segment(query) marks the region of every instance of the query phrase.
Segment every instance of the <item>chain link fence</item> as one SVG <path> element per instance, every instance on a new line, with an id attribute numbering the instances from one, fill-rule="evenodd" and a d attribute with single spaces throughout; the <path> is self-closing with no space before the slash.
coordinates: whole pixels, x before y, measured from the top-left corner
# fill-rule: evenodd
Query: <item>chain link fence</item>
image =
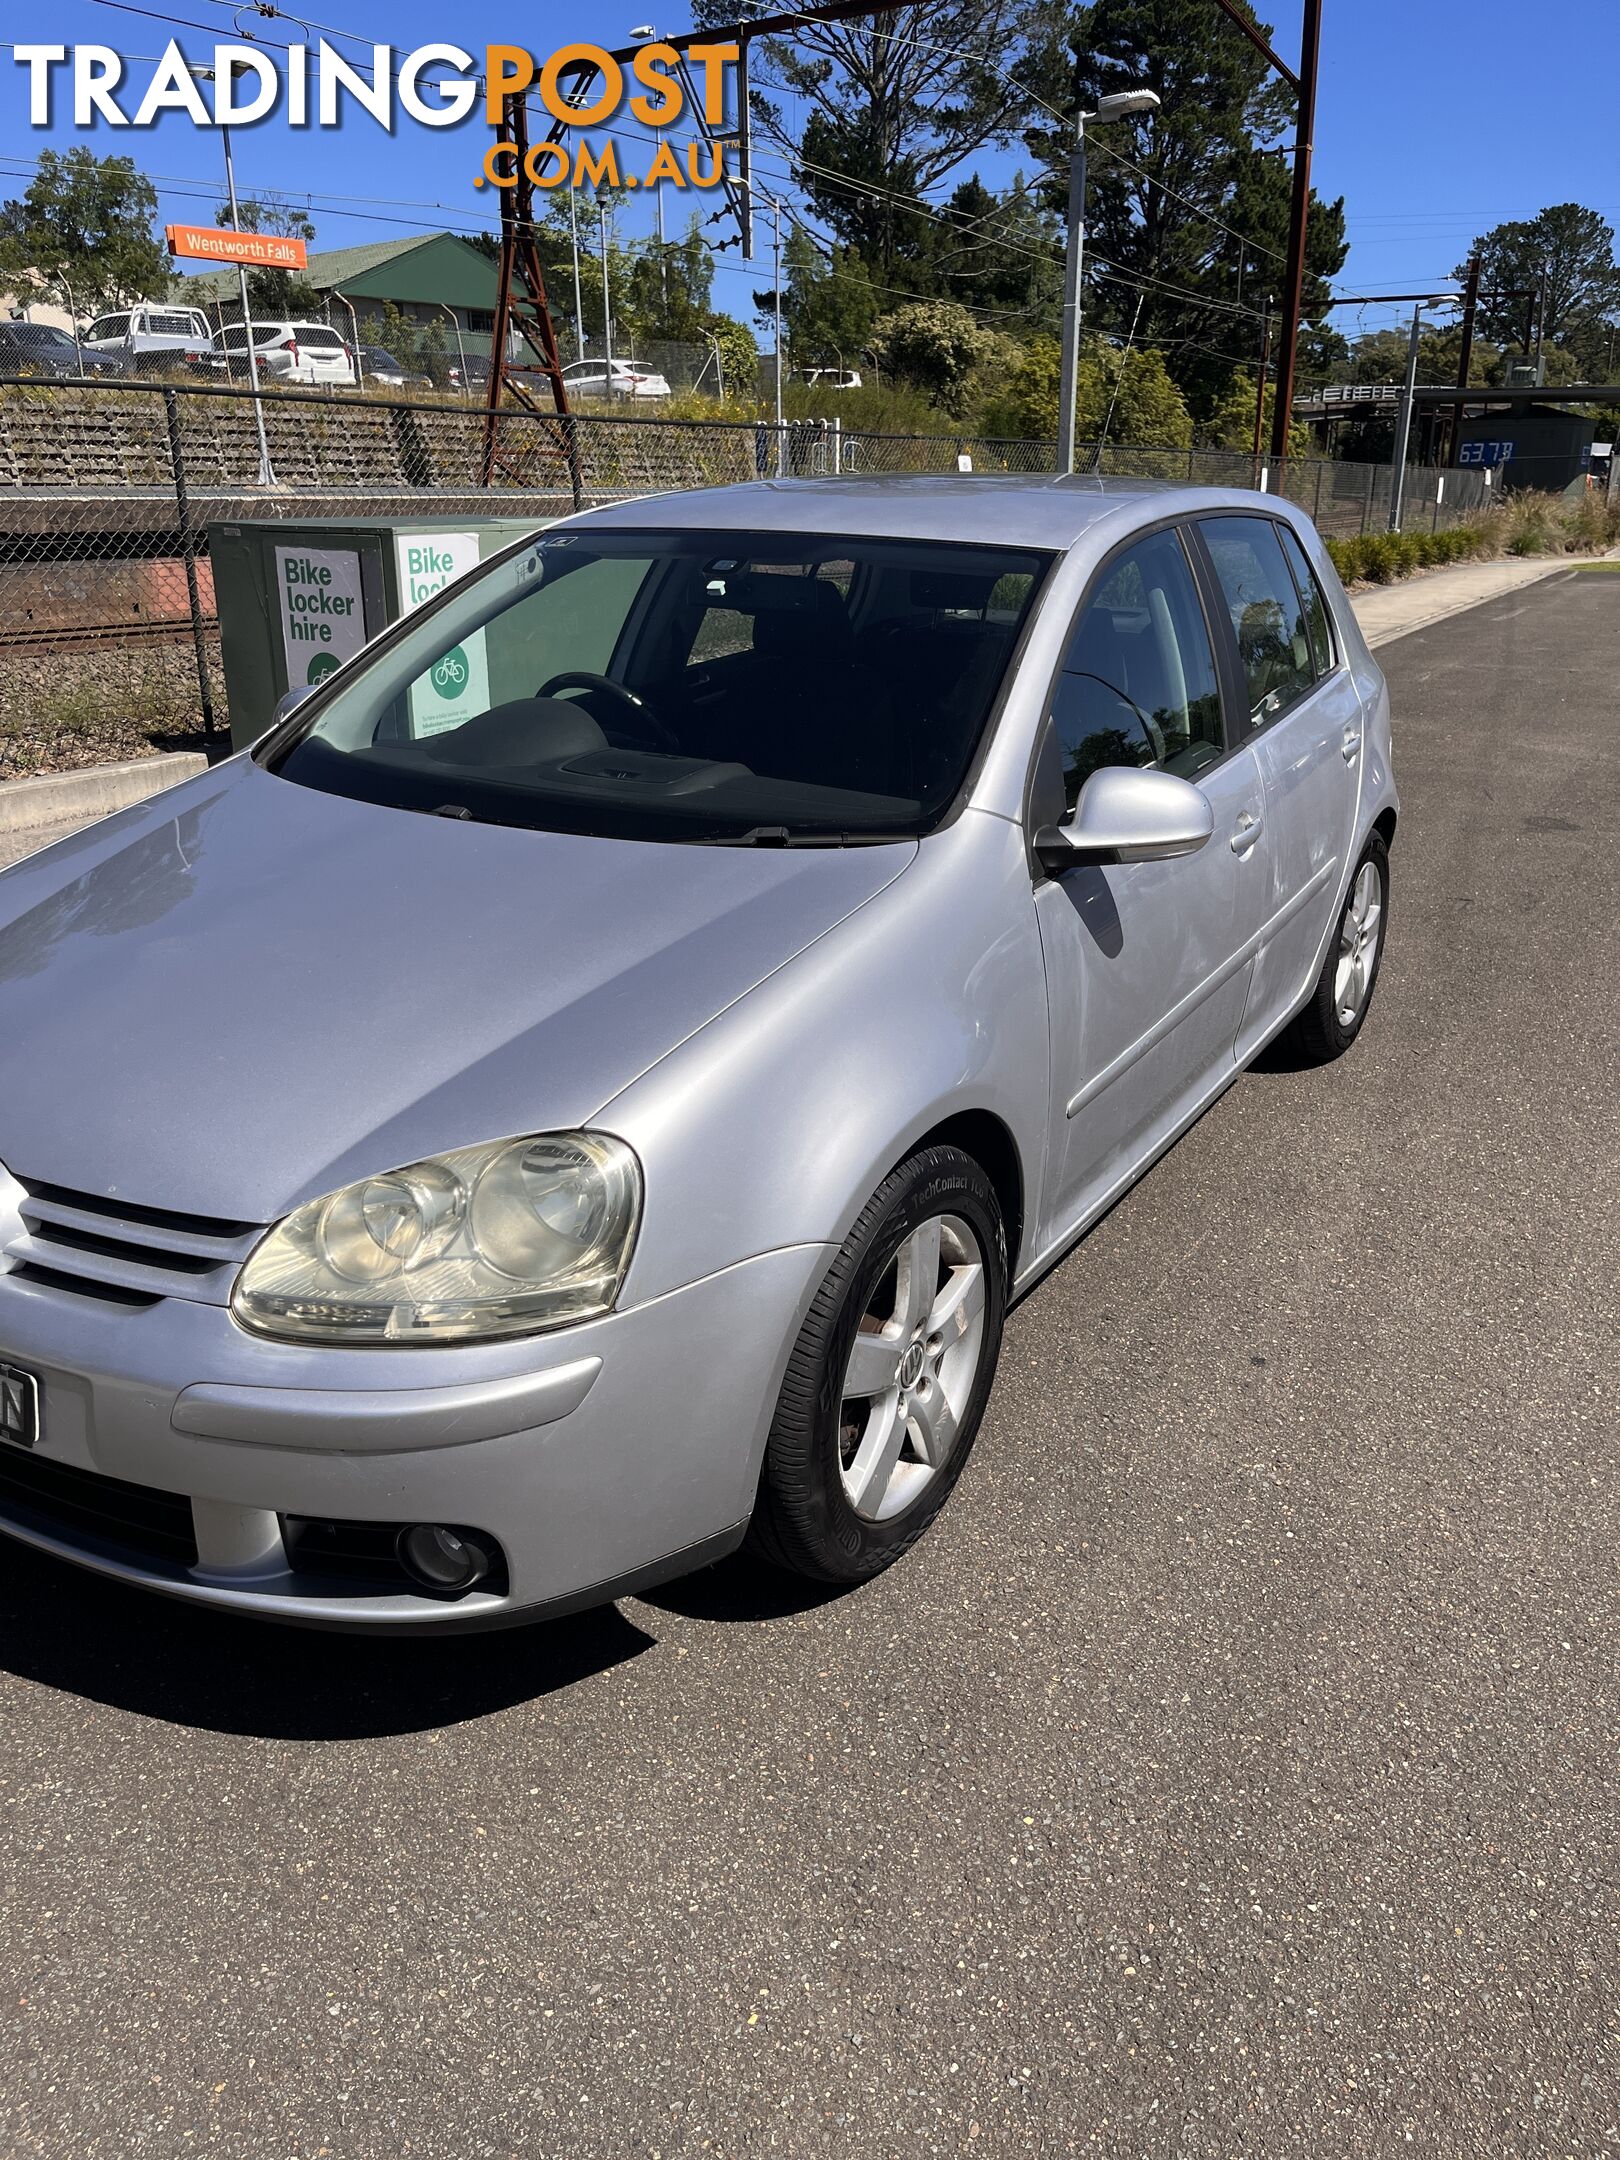
<path id="1" fill-rule="evenodd" d="M 263 448 L 252 394 L 228 388 L 28 380 L 0 384 L 0 780 L 36 766 L 42 740 L 52 763 L 98 763 L 131 738 L 167 745 L 227 732 L 207 529 L 221 520 L 518 517 L 541 521 L 599 502 L 773 476 L 1052 471 L 1056 445 L 1047 441 L 857 433 L 834 421 L 768 422 L 677 421 L 640 414 L 555 417 L 504 409 L 491 442 L 483 412 L 452 402 L 277 391 L 262 396 Z M 1277 480 L 1327 534 L 1351 534 L 1388 525 L 1389 469 L 1292 460 Z M 1241 452 L 1107 448 L 1082 450 L 1080 470 L 1190 485 L 1251 487 L 1274 478 Z M 1482 475 L 1412 468 L 1407 478 L 1406 523 L 1447 524 L 1466 516 L 1487 494 Z"/>

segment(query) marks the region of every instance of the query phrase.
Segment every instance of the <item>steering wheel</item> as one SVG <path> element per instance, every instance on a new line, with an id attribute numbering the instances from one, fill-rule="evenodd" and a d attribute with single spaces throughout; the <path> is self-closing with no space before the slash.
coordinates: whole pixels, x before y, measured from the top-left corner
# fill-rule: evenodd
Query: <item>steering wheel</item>
<path id="1" fill-rule="evenodd" d="M 1072 671 L 1096 683 L 1127 709 L 1140 729 L 1149 753 L 1149 763 L 1163 765 L 1167 747 L 1165 737 L 1158 724 L 1121 689 L 1104 678 L 1088 671 Z"/>
<path id="2" fill-rule="evenodd" d="M 585 689 L 606 692 L 629 710 L 629 715 L 639 728 L 650 730 L 655 740 L 667 751 L 678 753 L 679 745 L 669 730 L 640 696 L 607 675 L 587 670 L 570 670 L 557 673 L 542 683 L 536 693 L 537 697 L 551 697 L 566 689 Z"/>

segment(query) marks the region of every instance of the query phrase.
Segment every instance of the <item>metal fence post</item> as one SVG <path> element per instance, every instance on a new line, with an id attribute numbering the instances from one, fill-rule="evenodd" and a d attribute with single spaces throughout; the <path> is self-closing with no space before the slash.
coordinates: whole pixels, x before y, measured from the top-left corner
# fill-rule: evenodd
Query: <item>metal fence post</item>
<path id="1" fill-rule="evenodd" d="M 1371 528 L 1376 468 L 1369 464 L 1367 474 L 1361 531 L 1365 535 Z"/>
<path id="2" fill-rule="evenodd" d="M 185 472 L 177 397 L 173 389 L 164 387 L 163 397 L 178 519 L 205 736 L 212 737 L 216 731 L 197 569 L 196 551 Z"/>
<path id="3" fill-rule="evenodd" d="M 1326 467 L 1324 462 L 1318 460 L 1316 472 L 1316 481 L 1313 512 L 1313 521 L 1320 529 L 1321 503 Z"/>
<path id="4" fill-rule="evenodd" d="M 583 507 L 585 495 L 577 416 L 571 412 L 563 416 L 564 443 L 571 490 L 573 509 L 577 512 Z"/>

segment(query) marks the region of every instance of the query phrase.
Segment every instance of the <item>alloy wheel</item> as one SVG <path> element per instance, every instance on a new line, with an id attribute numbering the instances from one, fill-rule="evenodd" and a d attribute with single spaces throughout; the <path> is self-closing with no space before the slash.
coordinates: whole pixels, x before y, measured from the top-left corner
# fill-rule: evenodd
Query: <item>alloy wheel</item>
<path id="1" fill-rule="evenodd" d="M 973 1228 L 958 1215 L 931 1216 L 908 1233 L 876 1284 L 858 1326 L 844 1375 L 840 1416 L 840 1469 L 845 1492 L 856 1513 L 873 1522 L 888 1519 L 913 1505 L 949 1459 L 972 1393 L 983 1349 L 986 1304 L 985 1257 Z"/>
<path id="2" fill-rule="evenodd" d="M 1383 880 L 1378 864 L 1370 860 L 1362 865 L 1341 923 L 1334 989 L 1335 1012 L 1342 1028 L 1355 1026 L 1367 1001 L 1377 960 L 1383 915 Z"/>

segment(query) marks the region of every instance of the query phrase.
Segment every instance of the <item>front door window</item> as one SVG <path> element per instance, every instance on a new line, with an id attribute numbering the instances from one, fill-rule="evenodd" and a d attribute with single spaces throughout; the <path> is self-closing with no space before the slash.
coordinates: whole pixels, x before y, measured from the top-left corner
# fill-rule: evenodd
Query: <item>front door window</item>
<path id="1" fill-rule="evenodd" d="M 1153 534 L 1113 559 L 1075 627 L 1054 697 L 1053 718 L 1062 760 L 1067 810 L 1072 814 L 1085 779 L 1102 766 L 1157 767 L 1189 778 L 1217 760 L 1224 751 L 1217 672 L 1209 634 L 1186 554 L 1175 531 Z"/>

